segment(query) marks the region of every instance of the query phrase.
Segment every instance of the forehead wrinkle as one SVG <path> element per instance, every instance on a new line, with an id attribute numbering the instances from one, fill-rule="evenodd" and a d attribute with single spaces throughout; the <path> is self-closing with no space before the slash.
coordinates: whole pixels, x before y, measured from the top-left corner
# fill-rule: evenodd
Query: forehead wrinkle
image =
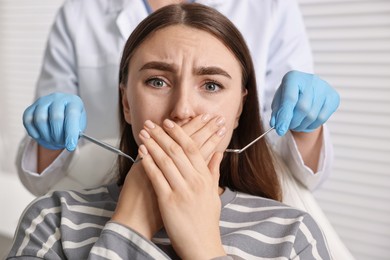
<path id="1" fill-rule="evenodd" d="M 157 31 L 141 45 L 141 53 L 147 54 L 148 58 L 144 60 L 145 64 L 141 64 L 139 71 L 150 69 L 165 71 L 176 74 L 186 70 L 190 70 L 192 74 L 200 76 L 205 75 L 217 75 L 232 79 L 232 74 L 219 65 L 207 60 L 209 56 L 207 56 L 206 60 L 200 59 L 196 53 L 199 49 L 203 42 L 198 39 L 203 39 L 197 34 L 201 33 L 210 36 L 207 32 L 200 31 L 192 28 L 185 28 L 185 34 L 177 33 L 172 33 L 173 28 L 167 27 Z M 172 48 L 173 43 L 177 42 L 179 43 L 180 48 Z M 177 29 L 181 30 L 183 26 L 173 26 Z M 220 40 L 213 37 L 216 42 L 220 42 Z M 194 33 L 189 33 L 189 31 L 194 31 Z M 158 46 L 156 46 L 156 42 L 159 42 Z M 208 36 L 208 41 L 210 40 Z"/>

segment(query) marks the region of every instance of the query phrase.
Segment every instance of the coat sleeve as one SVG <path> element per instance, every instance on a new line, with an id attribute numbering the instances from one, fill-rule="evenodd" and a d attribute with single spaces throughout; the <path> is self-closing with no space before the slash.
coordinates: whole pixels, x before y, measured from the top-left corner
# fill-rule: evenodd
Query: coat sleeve
<path id="1" fill-rule="evenodd" d="M 306 166 L 301 156 L 292 134 L 289 131 L 285 136 L 281 137 L 272 131 L 268 137 L 272 147 L 282 159 L 291 172 L 295 179 L 299 181 L 303 186 L 310 190 L 314 190 L 321 186 L 322 183 L 328 179 L 331 173 L 334 159 L 334 153 L 329 130 L 325 123 L 323 130 L 322 144 L 317 171 L 315 172 Z"/>
<path id="2" fill-rule="evenodd" d="M 282 78 L 288 71 L 297 70 L 309 73 L 313 73 L 313 63 L 311 47 L 308 38 L 303 18 L 296 0 L 283 0 L 279 1 L 274 1 L 274 6 L 273 10 L 274 14 L 273 29 L 268 56 L 265 83 L 264 96 L 261 101 L 262 105 L 263 118 L 265 118 L 266 130 L 269 126 L 268 123 L 271 116 L 271 104 L 275 93 L 280 84 Z M 314 172 L 305 165 L 295 143 L 293 136 L 290 134 L 280 137 L 272 133 L 269 135 L 269 139 L 277 153 L 281 156 L 297 180 L 310 190 L 314 190 L 319 186 L 330 176 L 333 159 L 333 148 L 328 128 L 324 124 L 323 139 L 318 170 Z"/>
<path id="3" fill-rule="evenodd" d="M 75 152 L 71 153 L 65 150 L 41 173 L 37 173 L 37 149 L 38 151 L 37 143 L 30 137 L 26 136 L 21 142 L 18 151 L 16 159 L 16 164 L 19 177 L 23 185 L 35 196 L 41 196 L 53 189 L 60 180 L 64 179 L 68 173 L 65 168 L 70 165 L 70 162 L 74 155 L 78 153 L 78 147 Z"/>

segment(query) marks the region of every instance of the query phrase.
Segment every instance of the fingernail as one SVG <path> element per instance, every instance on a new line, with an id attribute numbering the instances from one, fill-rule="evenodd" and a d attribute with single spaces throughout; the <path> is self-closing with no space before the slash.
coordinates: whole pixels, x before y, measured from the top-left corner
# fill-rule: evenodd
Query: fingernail
<path id="1" fill-rule="evenodd" d="M 145 144 L 144 146 L 143 144 L 139 146 L 139 152 L 142 156 L 146 156 L 148 154 L 147 147 L 146 149 Z"/>
<path id="2" fill-rule="evenodd" d="M 281 125 L 277 130 L 277 133 L 281 136 L 285 135 L 287 131 L 287 127 L 285 125 Z"/>
<path id="3" fill-rule="evenodd" d="M 74 151 L 76 147 L 76 145 L 72 139 L 68 139 L 66 142 L 66 149 L 69 151 Z"/>
<path id="4" fill-rule="evenodd" d="M 217 126 L 221 126 L 225 124 L 225 118 L 221 116 L 219 117 L 218 118 L 216 122 Z"/>
<path id="5" fill-rule="evenodd" d="M 270 126 L 273 127 L 275 126 L 275 120 L 276 122 L 275 117 L 272 117 L 270 121 Z"/>
<path id="6" fill-rule="evenodd" d="M 203 114 L 201 118 L 202 122 L 206 122 L 209 121 L 210 117 L 210 115 L 208 114 L 204 114 L 204 116 Z"/>
<path id="7" fill-rule="evenodd" d="M 226 131 L 226 127 L 222 127 L 217 133 L 217 135 L 221 137 L 225 135 Z"/>
<path id="8" fill-rule="evenodd" d="M 151 129 L 155 128 L 155 124 L 150 120 L 146 120 L 144 124 L 147 128 Z"/>
<path id="9" fill-rule="evenodd" d="M 165 119 L 163 122 L 164 126 L 166 126 L 168 128 L 173 128 L 174 127 L 174 123 L 170 120 L 169 119 Z"/>
<path id="10" fill-rule="evenodd" d="M 145 138 L 148 139 L 150 138 L 150 136 L 148 132 L 144 129 L 143 128 L 140 132 L 140 135 Z"/>

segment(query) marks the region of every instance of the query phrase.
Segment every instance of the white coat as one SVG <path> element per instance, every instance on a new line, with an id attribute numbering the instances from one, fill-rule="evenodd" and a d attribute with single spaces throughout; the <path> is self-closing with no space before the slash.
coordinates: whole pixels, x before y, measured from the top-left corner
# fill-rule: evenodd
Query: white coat
<path id="1" fill-rule="evenodd" d="M 122 48 L 133 29 L 148 15 L 148 9 L 143 0 L 95 0 L 91 1 L 77 0 L 67 0 L 59 11 L 49 36 L 41 73 L 37 85 L 36 97 L 55 92 L 65 92 L 79 95 L 84 102 L 88 118 L 87 133 L 96 138 L 106 140 L 117 140 L 118 133 L 118 74 Z M 296 0 L 203 0 L 198 2 L 213 7 L 231 19 L 242 33 L 249 47 L 254 61 L 263 118 L 269 118 L 273 96 L 284 74 L 292 69 L 312 73 L 312 60 L 311 51 L 300 12 Z M 54 188 L 68 188 L 57 184 L 63 183 L 69 173 L 66 169 L 72 157 L 78 156 L 78 152 L 71 154 L 65 151 L 41 174 L 36 174 L 36 144 L 26 137 L 20 147 L 17 162 L 21 181 L 34 195 L 41 195 Z M 326 127 L 325 126 L 322 153 L 318 171 L 314 173 L 304 165 L 291 134 L 281 137 L 274 134 L 270 135 L 270 139 L 298 180 L 311 189 L 317 187 L 329 174 L 332 161 L 332 148 Z M 93 186 L 100 182 L 96 176 L 96 183 L 86 174 L 85 176 L 76 176 L 71 185 Z M 85 143 L 79 142 L 78 151 L 82 148 Z M 268 127 L 267 119 L 264 123 Z"/>

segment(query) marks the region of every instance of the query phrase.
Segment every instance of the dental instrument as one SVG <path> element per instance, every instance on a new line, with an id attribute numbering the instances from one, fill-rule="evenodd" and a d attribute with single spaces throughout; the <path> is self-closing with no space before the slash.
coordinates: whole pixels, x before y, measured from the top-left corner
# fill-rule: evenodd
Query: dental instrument
<path id="1" fill-rule="evenodd" d="M 262 138 L 272 130 L 276 128 L 274 127 L 269 128 L 266 132 L 265 132 L 261 135 L 255 139 L 247 145 L 244 147 L 240 149 L 226 149 L 225 152 L 228 152 L 235 153 L 239 154 L 244 151 L 256 142 Z"/>
<path id="2" fill-rule="evenodd" d="M 80 137 L 82 137 L 91 142 L 99 146 L 108 150 L 121 156 L 123 156 L 129 159 L 134 163 L 136 163 L 143 159 L 141 158 L 139 158 L 135 160 L 132 157 L 118 149 L 108 144 L 98 140 L 90 136 L 89 136 L 82 132 L 79 133 Z"/>
<path id="3" fill-rule="evenodd" d="M 136 163 L 143 159 L 139 158 L 135 160 L 130 156 L 118 149 L 108 144 L 98 140 L 82 132 L 80 132 L 80 137 L 82 137 L 91 142 L 99 146 L 117 154 L 125 157 L 129 159 L 134 163 Z M 241 153 L 251 146 L 256 142 L 262 138 L 271 131 L 275 129 L 273 126 L 266 131 L 247 145 L 244 147 L 240 149 L 226 149 L 225 152 L 235 153 L 239 154 Z"/>

